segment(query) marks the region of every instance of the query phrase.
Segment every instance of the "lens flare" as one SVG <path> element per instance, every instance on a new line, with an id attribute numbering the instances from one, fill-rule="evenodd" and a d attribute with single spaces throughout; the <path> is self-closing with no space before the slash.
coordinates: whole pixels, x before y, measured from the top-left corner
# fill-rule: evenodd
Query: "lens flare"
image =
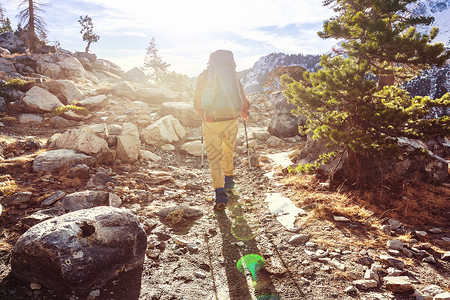
<path id="1" fill-rule="evenodd" d="M 261 295 L 256 298 L 258 300 L 280 300 L 281 298 L 280 296 L 276 295 Z"/>
<path id="2" fill-rule="evenodd" d="M 246 269 L 251 273 L 254 282 L 258 281 L 257 280 L 257 271 L 261 269 L 262 268 L 264 263 L 264 259 L 259 255 L 255 254 L 250 254 L 243 256 L 237 263 L 237 268 L 240 272 L 244 273 Z"/>

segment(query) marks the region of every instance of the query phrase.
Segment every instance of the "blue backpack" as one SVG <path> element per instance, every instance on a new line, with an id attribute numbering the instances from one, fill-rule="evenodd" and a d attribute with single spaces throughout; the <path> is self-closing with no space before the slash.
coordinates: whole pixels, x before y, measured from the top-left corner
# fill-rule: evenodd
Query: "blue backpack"
<path id="1" fill-rule="evenodd" d="M 219 50 L 211 54 L 208 69 L 208 77 L 206 86 L 202 96 L 201 106 L 205 113 L 205 115 L 216 119 L 225 119 L 237 117 L 243 109 L 244 103 L 241 93 L 239 80 L 236 73 L 234 60 L 232 52 L 225 50 Z"/>

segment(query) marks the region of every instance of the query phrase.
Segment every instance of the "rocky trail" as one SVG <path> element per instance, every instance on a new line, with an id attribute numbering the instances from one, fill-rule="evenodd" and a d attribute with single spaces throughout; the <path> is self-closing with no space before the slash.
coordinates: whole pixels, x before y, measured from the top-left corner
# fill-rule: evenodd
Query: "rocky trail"
<path id="1" fill-rule="evenodd" d="M 0 299 L 210 299 L 257 300 L 293 299 L 450 299 L 450 190 L 448 182 L 440 186 L 425 185 L 405 187 L 405 192 L 388 191 L 386 202 L 375 202 L 375 193 L 355 194 L 313 176 L 287 174 L 286 166 L 293 163 L 287 158 L 306 143 L 303 137 L 277 138 L 266 130 L 274 112 L 274 103 L 265 95 L 254 94 L 249 97 L 252 107 L 248 133 L 252 168 L 249 168 L 244 130 L 242 124 L 238 135 L 235 160 L 237 188 L 224 212 L 213 212 L 213 196 L 206 156 L 202 166 L 200 124 L 187 94 L 150 85 L 142 71 L 136 70 L 125 74 L 113 73 L 104 60 L 97 61 L 86 72 L 88 60 L 79 58 L 84 65 L 67 53 L 46 57 L 27 57 L 15 61 L 30 64 L 45 74 L 26 92 L 9 91 L 15 98 L 1 114 L 0 159 Z M 87 260 L 77 265 L 70 259 L 83 261 L 83 253 L 74 252 L 72 239 L 56 238 L 58 250 L 54 256 L 34 260 L 26 255 L 42 245 L 38 239 L 36 247 L 24 248 L 20 256 L 23 269 L 29 264 L 36 268 L 50 264 L 59 270 L 46 270 L 27 283 L 12 275 L 13 248 L 19 239 L 43 224 L 52 224 L 76 213 L 94 210 L 98 215 L 118 212 L 117 207 L 126 209 L 126 222 L 114 221 L 109 230 L 91 225 L 89 220 L 69 225 L 79 231 L 79 240 L 91 241 L 94 235 L 112 243 L 98 251 L 127 247 L 129 242 L 134 243 L 131 252 L 137 256 L 142 249 L 143 261 L 121 261 L 118 268 L 109 270 L 109 264 L 87 268 L 97 260 Z M 72 282 L 82 282 L 79 293 L 75 294 L 63 286 L 53 285 L 61 271 L 71 270 Z M 144 247 L 137 247 L 143 236 L 121 231 L 129 221 L 143 225 L 136 229 L 145 232 Z M 108 282 L 91 287 L 88 278 L 100 281 L 103 273 Z M 54 116 L 55 107 L 46 107 L 51 99 L 62 114 Z M 406 204 L 403 210 L 393 205 L 399 201 Z M 51 80 L 62 75 L 74 80 Z M 63 106 L 58 99 L 64 99 L 69 106 Z M 69 259 L 65 259 L 63 252 L 68 251 Z"/>
<path id="2" fill-rule="evenodd" d="M 294 215 L 295 223 L 291 228 L 286 228 L 278 220 L 290 212 L 273 210 L 282 195 L 295 199 L 295 190 L 286 181 L 282 168 L 274 159 L 295 150 L 299 143 L 284 142 L 274 149 L 263 143 L 253 147 L 252 154 L 258 153 L 260 162 L 249 171 L 245 150 L 235 157 L 237 189 L 225 212 L 216 213 L 212 210 L 213 199 L 206 159 L 202 168 L 201 158 L 182 151 L 166 151 L 156 147 L 147 148 L 162 159 L 155 162 L 139 161 L 133 164 L 116 163 L 91 169 L 88 176 L 73 178 L 33 172 L 32 161 L 41 150 L 23 143 L 10 158 L 1 162 L 3 170 L 15 179 L 20 190 L 32 192 L 31 200 L 13 206 L 4 205 L 2 216 L 1 283 L 0 294 L 2 299 L 82 299 L 86 297 L 56 292 L 38 284 L 27 284 L 17 280 L 10 273 L 9 261 L 11 248 L 19 236 L 28 228 L 25 218 L 42 209 L 42 202 L 56 191 L 67 193 L 85 190 L 112 191 L 122 199 L 122 207 L 128 208 L 138 216 L 147 234 L 146 258 L 143 267 L 122 273 L 102 287 L 90 292 L 88 299 L 331 299 L 411 299 L 411 291 L 429 288 L 422 295 L 442 294 L 449 289 L 450 267 L 448 252 L 444 255 L 441 251 L 449 249 L 449 226 L 441 227 L 439 232 L 427 234 L 441 241 L 437 244 L 413 240 L 394 250 L 382 245 L 394 237 L 375 230 L 373 224 L 363 224 L 344 218 L 316 218 L 313 212 L 314 205 L 305 205 L 303 210 Z M 40 128 L 25 126 L 12 127 L 6 138 L 18 141 L 30 136 L 45 141 L 55 130 L 44 126 Z M 237 266 L 238 261 L 247 254 L 257 254 L 265 260 L 262 268 L 257 267 L 255 279 L 248 269 L 240 270 Z M 310 178 L 302 188 L 308 191 L 321 191 L 323 197 L 336 197 L 316 179 Z M 402 294 L 391 292 L 397 288 L 387 288 L 380 278 L 390 273 L 407 281 L 394 286 L 407 292 Z M 274 202 L 267 201 L 269 194 L 280 198 Z M 398 257 L 383 258 L 390 251 Z M 242 133 L 237 147 L 243 147 Z M 434 257 L 434 262 L 422 260 L 426 257 Z M 375 226 L 381 221 L 373 217 Z M 303 199 L 297 199 L 298 206 Z"/>

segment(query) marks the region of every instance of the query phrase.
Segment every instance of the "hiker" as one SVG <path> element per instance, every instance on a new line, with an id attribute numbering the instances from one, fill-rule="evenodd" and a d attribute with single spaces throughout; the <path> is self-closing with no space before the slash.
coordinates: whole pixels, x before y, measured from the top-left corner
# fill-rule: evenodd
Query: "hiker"
<path id="1" fill-rule="evenodd" d="M 202 128 L 210 170 L 212 181 L 212 185 L 216 195 L 214 209 L 219 210 L 224 210 L 228 200 L 227 191 L 233 190 L 235 186 L 234 175 L 233 156 L 236 138 L 238 130 L 238 117 L 240 116 L 245 123 L 249 115 L 249 103 L 245 96 L 242 86 L 236 74 L 236 65 L 231 51 L 225 50 L 218 50 L 210 54 L 207 69 L 202 72 L 198 77 L 194 97 L 194 105 L 195 109 L 202 117 Z"/>

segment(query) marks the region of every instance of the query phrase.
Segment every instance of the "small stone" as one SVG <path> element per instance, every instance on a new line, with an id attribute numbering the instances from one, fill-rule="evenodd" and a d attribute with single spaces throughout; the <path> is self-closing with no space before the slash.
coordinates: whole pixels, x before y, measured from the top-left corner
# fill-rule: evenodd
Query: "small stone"
<path id="1" fill-rule="evenodd" d="M 381 230 L 385 233 L 390 235 L 392 230 L 390 225 L 383 225 L 381 228 Z"/>
<path id="2" fill-rule="evenodd" d="M 33 282 L 33 283 L 30 284 L 30 289 L 33 290 L 39 290 L 41 289 L 41 285 L 38 283 Z"/>
<path id="3" fill-rule="evenodd" d="M 292 245 L 296 246 L 305 242 L 309 239 L 309 236 L 305 234 L 298 234 L 289 238 L 288 243 Z"/>
<path id="4" fill-rule="evenodd" d="M 431 264 L 435 264 L 436 262 L 435 258 L 431 255 L 429 256 L 428 256 L 422 259 L 423 262 L 426 262 Z"/>
<path id="5" fill-rule="evenodd" d="M 384 278 L 384 282 L 386 286 L 387 289 L 394 293 L 400 293 L 411 292 L 415 289 L 407 276 L 387 276 L 385 277 Z"/>
<path id="6" fill-rule="evenodd" d="M 446 237 L 442 237 L 442 240 L 446 242 L 450 242 L 450 238 Z"/>
<path id="7" fill-rule="evenodd" d="M 314 274 L 315 272 L 315 268 L 313 266 L 309 266 L 305 268 L 303 272 L 304 275 L 310 276 Z"/>
<path id="8" fill-rule="evenodd" d="M 377 281 L 379 283 L 380 281 L 378 273 L 371 269 L 370 269 L 366 270 L 366 271 L 364 275 L 364 279 L 367 280 L 372 280 L 370 279 Z"/>
<path id="9" fill-rule="evenodd" d="M 240 241 L 235 244 L 239 247 L 243 247 L 245 245 L 244 242 Z"/>
<path id="10" fill-rule="evenodd" d="M 438 234 L 442 233 L 442 230 L 439 228 L 433 228 L 429 229 L 429 232 L 434 234 Z"/>
<path id="11" fill-rule="evenodd" d="M 320 249 L 316 251 L 315 254 L 316 257 L 321 258 L 328 256 L 329 252 L 328 250 L 325 251 Z"/>
<path id="12" fill-rule="evenodd" d="M 391 230 L 395 231 L 396 230 L 401 226 L 401 223 L 397 220 L 393 219 L 389 219 L 388 222 L 391 228 Z"/>
<path id="13" fill-rule="evenodd" d="M 207 277 L 207 274 L 206 273 L 201 271 L 198 271 L 193 274 L 198 278 L 202 278 L 203 279 Z"/>
<path id="14" fill-rule="evenodd" d="M 434 285 L 429 285 L 421 290 L 422 293 L 429 296 L 435 296 L 435 295 L 443 293 L 444 291 L 440 286 Z"/>
<path id="15" fill-rule="evenodd" d="M 387 255 L 380 255 L 380 258 L 381 260 L 389 265 L 398 269 L 404 269 L 405 267 L 405 263 L 401 260 L 391 257 Z"/>
<path id="16" fill-rule="evenodd" d="M 342 250 L 342 255 L 345 255 L 352 254 L 352 252 L 348 250 L 344 250 L 343 252 Z"/>
<path id="17" fill-rule="evenodd" d="M 389 249 L 388 251 L 387 251 L 389 255 L 397 257 L 401 255 L 400 251 L 396 250 Z"/>
<path id="18" fill-rule="evenodd" d="M 93 299 L 94 299 L 100 296 L 100 290 L 98 289 L 91 291 L 88 296 L 88 298 Z"/>
<path id="19" fill-rule="evenodd" d="M 187 248 L 190 253 L 198 253 L 199 251 L 199 249 L 197 245 L 190 243 L 186 245 Z"/>
<path id="20" fill-rule="evenodd" d="M 305 243 L 306 248 L 307 247 L 314 248 L 316 245 L 317 244 L 313 242 L 309 242 L 309 241 Z"/>
<path id="21" fill-rule="evenodd" d="M 333 216 L 333 219 L 338 222 L 350 222 L 350 219 L 347 218 L 342 216 Z"/>
<path id="22" fill-rule="evenodd" d="M 389 249 L 398 250 L 402 250 L 404 243 L 400 240 L 396 239 L 392 239 L 387 242 L 387 246 Z"/>
<path id="23" fill-rule="evenodd" d="M 416 231 L 415 234 L 417 237 L 422 238 L 426 237 L 428 235 L 426 231 Z"/>
<path id="24" fill-rule="evenodd" d="M 349 294 L 353 294 L 357 292 L 357 290 L 354 286 L 351 286 L 347 287 L 345 290 L 344 288 L 344 293 Z"/>
<path id="25" fill-rule="evenodd" d="M 345 265 L 337 260 L 338 259 L 333 258 L 329 263 L 336 268 L 342 271 L 346 270 L 345 269 Z"/>
<path id="26" fill-rule="evenodd" d="M 367 255 L 367 250 L 366 249 L 362 249 L 359 253 L 362 255 Z"/>
<path id="27" fill-rule="evenodd" d="M 176 243 L 179 245 L 186 246 L 189 242 L 186 240 L 179 238 L 173 238 L 173 239 L 175 242 Z"/>
<path id="28" fill-rule="evenodd" d="M 411 258 L 412 258 L 413 254 L 412 251 L 407 248 L 404 247 L 402 250 L 402 252 L 406 257 Z"/>
<path id="29" fill-rule="evenodd" d="M 373 288 L 376 288 L 378 285 L 377 281 L 373 280 L 366 280 L 362 279 L 364 280 L 359 280 L 353 281 L 353 285 L 358 289 L 361 290 L 365 290 Z"/>
<path id="30" fill-rule="evenodd" d="M 445 261 L 450 261 L 450 251 L 447 251 L 449 252 L 445 252 L 442 256 L 441 259 Z"/>
<path id="31" fill-rule="evenodd" d="M 399 276 L 403 275 L 404 272 L 401 270 L 391 267 L 390 266 L 387 270 L 387 272 L 389 275 L 390 276 Z"/>
<path id="32" fill-rule="evenodd" d="M 446 292 L 438 294 L 432 299 L 435 300 L 450 300 L 450 292 Z"/>

